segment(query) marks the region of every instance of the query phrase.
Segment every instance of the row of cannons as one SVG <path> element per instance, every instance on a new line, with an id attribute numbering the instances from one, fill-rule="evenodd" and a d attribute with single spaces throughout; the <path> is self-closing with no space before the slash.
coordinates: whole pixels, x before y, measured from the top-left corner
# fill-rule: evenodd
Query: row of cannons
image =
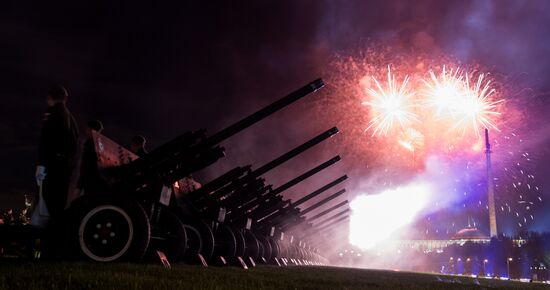
<path id="1" fill-rule="evenodd" d="M 324 86 L 323 81 L 319 79 L 312 82 L 213 135 L 207 136 L 204 130 L 187 132 L 139 158 L 104 135 L 93 132 L 93 149 L 82 153 L 81 166 L 74 178 L 82 181 L 77 194 L 61 219 L 52 221 L 56 249 L 51 252 L 70 258 L 82 258 L 100 262 L 137 261 L 158 255 L 165 256 L 171 262 L 254 265 L 260 263 L 287 265 L 324 265 L 330 263 L 321 251 L 331 245 L 328 234 L 348 218 L 347 200 L 336 204 L 336 199 L 345 193 L 345 189 L 334 192 L 333 188 L 345 181 L 347 176 L 340 177 L 296 200 L 284 199 L 283 192 L 338 162 L 340 157 L 336 156 L 328 160 L 275 188 L 261 176 L 339 132 L 336 126 L 314 137 L 284 154 L 257 168 L 249 166 L 237 167 L 202 185 L 190 178 L 192 174 L 209 166 L 224 156 L 223 141 Z M 317 201 L 307 207 L 302 207 L 309 200 Z"/>

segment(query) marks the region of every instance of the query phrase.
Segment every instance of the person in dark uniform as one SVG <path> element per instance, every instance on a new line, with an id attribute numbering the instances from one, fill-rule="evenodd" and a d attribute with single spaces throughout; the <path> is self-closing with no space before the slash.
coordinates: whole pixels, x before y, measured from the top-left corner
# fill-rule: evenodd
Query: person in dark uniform
<path id="1" fill-rule="evenodd" d="M 104 128 L 102 122 L 98 120 L 90 120 L 88 123 L 88 130 L 87 134 L 90 139 L 92 135 L 92 133 L 90 132 L 95 131 L 99 133 L 101 133 L 102 132 Z"/>
<path id="2" fill-rule="evenodd" d="M 131 142 L 130 151 L 134 153 L 140 157 L 142 157 L 147 154 L 147 150 L 145 148 L 146 140 L 143 136 L 139 135 L 137 135 L 132 138 Z"/>
<path id="3" fill-rule="evenodd" d="M 68 188 L 73 168 L 79 133 L 77 124 L 74 118 L 67 108 L 66 104 L 68 96 L 67 90 L 61 86 L 56 86 L 48 91 L 47 101 L 48 107 L 44 115 L 41 134 L 38 147 L 38 164 L 36 170 L 36 179 L 38 186 L 42 186 L 42 195 L 51 217 L 53 218 L 60 215 L 64 209 L 67 201 Z"/>

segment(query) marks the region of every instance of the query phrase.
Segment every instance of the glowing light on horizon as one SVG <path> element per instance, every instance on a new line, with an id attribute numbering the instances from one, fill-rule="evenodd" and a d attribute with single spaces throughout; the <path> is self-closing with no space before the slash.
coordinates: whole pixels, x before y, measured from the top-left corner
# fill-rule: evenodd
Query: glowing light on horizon
<path id="1" fill-rule="evenodd" d="M 361 195 L 351 202 L 350 206 L 352 210 L 350 225 L 350 234 L 349 239 L 351 243 L 365 250 L 370 249 L 395 236 L 405 226 L 413 222 L 418 215 L 429 203 L 428 199 L 432 189 L 426 184 L 413 184 L 395 189 L 387 190 L 379 194 L 367 195 Z"/>
<path id="2" fill-rule="evenodd" d="M 373 129 L 372 137 L 377 134 L 386 136 L 391 129 L 398 124 L 402 129 L 408 126 L 413 122 L 418 120 L 416 115 L 411 110 L 413 105 L 410 98 L 415 94 L 408 89 L 409 76 L 405 76 L 400 86 L 398 86 L 395 75 L 391 73 L 390 65 L 388 66 L 387 81 L 387 86 L 385 89 L 373 75 L 372 77 L 377 89 L 367 88 L 367 92 L 373 100 L 363 102 L 363 105 L 371 106 L 371 111 L 372 117 L 366 130 Z"/>

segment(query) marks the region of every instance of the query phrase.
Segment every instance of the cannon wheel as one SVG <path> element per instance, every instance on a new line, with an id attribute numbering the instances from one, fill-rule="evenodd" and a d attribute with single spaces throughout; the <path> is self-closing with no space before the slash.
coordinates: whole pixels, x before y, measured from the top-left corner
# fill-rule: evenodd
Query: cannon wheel
<path id="1" fill-rule="evenodd" d="M 104 198 L 87 198 L 81 202 L 75 204 L 71 211 L 69 230 L 69 238 L 74 238 L 73 233 L 77 233 L 76 245 L 78 255 L 99 262 L 128 261 L 136 262 L 142 259 L 148 247 L 151 235 L 151 227 L 145 211 L 137 202 L 130 199 Z"/>
<path id="2" fill-rule="evenodd" d="M 255 237 L 257 237 L 256 239 L 258 242 L 258 259 L 259 259 L 266 256 L 264 254 L 265 252 L 265 248 L 263 244 L 263 243 L 260 242 L 258 236 Z"/>
<path id="3" fill-rule="evenodd" d="M 269 236 L 268 241 L 270 243 L 272 251 L 272 258 L 279 258 L 281 250 L 279 244 L 276 240 Z"/>
<path id="4" fill-rule="evenodd" d="M 186 229 L 178 217 L 167 208 L 160 208 L 160 215 L 158 221 L 155 222 L 152 228 L 152 233 L 150 249 L 151 251 L 158 250 L 162 251 L 171 262 L 177 262 L 183 259 L 187 246 L 188 241 Z M 152 253 L 153 257 L 156 253 Z"/>
<path id="5" fill-rule="evenodd" d="M 271 246 L 266 237 L 262 235 L 258 235 L 260 236 L 257 236 L 259 243 L 262 244 L 263 248 L 263 256 L 269 264 L 270 260 L 271 262 L 272 255 L 272 251 Z"/>
<path id="6" fill-rule="evenodd" d="M 222 256 L 229 260 L 233 260 L 236 255 L 237 246 L 237 242 L 234 234 L 230 227 L 224 224 L 218 224 L 214 232 L 214 242 L 215 240 L 214 255 L 217 256 Z"/>
<path id="7" fill-rule="evenodd" d="M 179 214 L 180 218 L 185 226 L 188 238 L 188 243 L 187 250 L 185 256 L 185 260 L 189 261 L 193 261 L 197 258 L 196 256 L 199 252 L 206 261 L 210 260 L 214 252 L 214 235 L 210 226 L 200 219 L 196 217 L 189 215 Z"/>
<path id="8" fill-rule="evenodd" d="M 246 248 L 246 244 L 244 235 L 243 235 L 242 231 L 239 230 L 233 227 L 231 227 L 231 229 L 235 237 L 236 241 L 236 250 L 235 257 L 244 257 Z"/>
<path id="9" fill-rule="evenodd" d="M 249 230 L 244 230 L 243 232 L 245 240 L 246 249 L 245 250 L 245 255 L 246 257 L 250 257 L 254 260 L 257 260 L 260 256 L 260 245 L 255 235 Z"/>
<path id="10" fill-rule="evenodd" d="M 200 254 L 202 250 L 202 244 L 203 244 L 201 236 L 199 230 L 194 227 L 187 224 L 184 225 L 184 226 L 188 237 L 185 254 L 184 261 L 190 261 L 196 258 L 198 254 Z"/>

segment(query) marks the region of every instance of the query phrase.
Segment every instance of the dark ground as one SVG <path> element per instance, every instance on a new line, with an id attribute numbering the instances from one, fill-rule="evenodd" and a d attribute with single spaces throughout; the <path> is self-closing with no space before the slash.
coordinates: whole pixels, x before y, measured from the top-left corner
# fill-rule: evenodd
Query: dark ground
<path id="1" fill-rule="evenodd" d="M 405 289 L 409 290 L 420 289 L 550 289 L 546 284 L 516 282 L 418 273 L 326 267 L 290 267 L 282 268 L 267 266 L 262 266 L 247 270 L 232 267 L 224 268 L 213 267 L 203 268 L 196 266 L 175 266 L 170 270 L 154 265 L 122 264 L 66 263 L 0 261 L 0 289 L 168 289 Z"/>

